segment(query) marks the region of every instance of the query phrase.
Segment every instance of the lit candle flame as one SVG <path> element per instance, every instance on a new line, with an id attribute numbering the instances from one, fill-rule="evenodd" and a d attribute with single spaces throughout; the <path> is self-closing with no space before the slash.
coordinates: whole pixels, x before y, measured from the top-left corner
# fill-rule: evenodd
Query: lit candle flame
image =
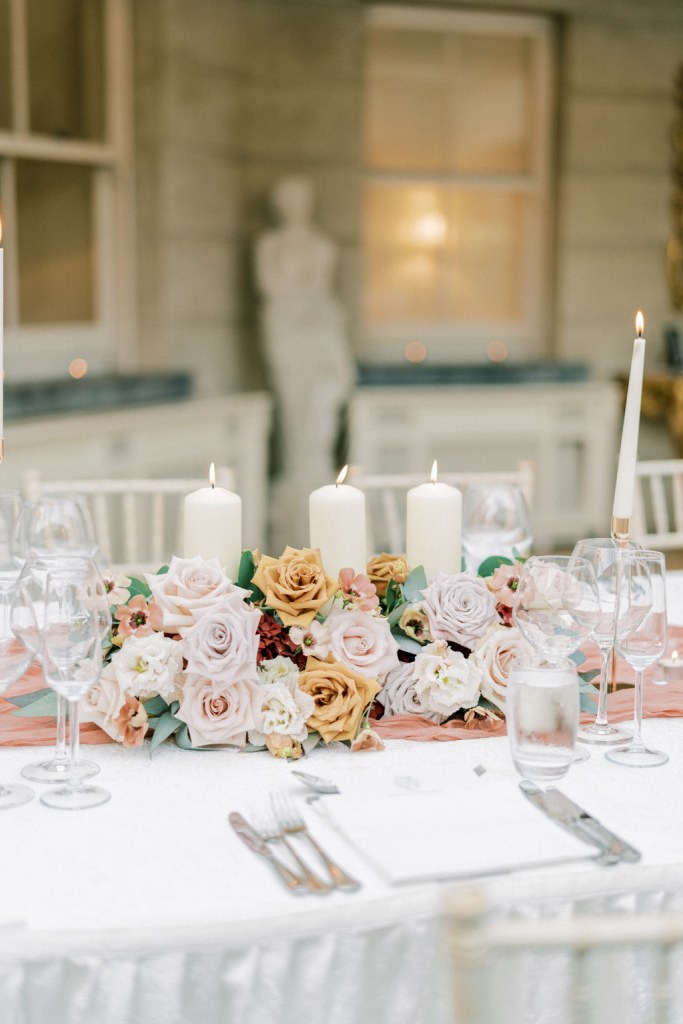
<path id="1" fill-rule="evenodd" d="M 677 649 L 672 652 L 671 660 L 674 662 L 677 661 L 678 657 L 679 657 Z"/>
<path id="2" fill-rule="evenodd" d="M 435 459 L 432 466 L 431 473 L 431 481 L 434 485 L 437 481 L 437 460 Z"/>
<path id="3" fill-rule="evenodd" d="M 336 480 L 336 487 L 343 483 L 347 475 L 348 469 L 348 463 L 340 471 Z"/>
<path id="4" fill-rule="evenodd" d="M 209 476 L 209 480 L 211 488 L 215 488 L 215 465 L 213 461 L 210 465 Z"/>
<path id="5" fill-rule="evenodd" d="M 644 318 L 642 312 L 638 310 L 636 317 L 636 329 L 638 337 L 642 337 L 644 328 Z"/>

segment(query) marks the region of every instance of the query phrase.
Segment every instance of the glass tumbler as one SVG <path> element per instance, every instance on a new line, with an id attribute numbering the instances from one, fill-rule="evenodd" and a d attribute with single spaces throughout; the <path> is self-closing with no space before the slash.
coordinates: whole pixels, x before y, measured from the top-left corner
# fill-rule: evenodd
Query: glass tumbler
<path id="1" fill-rule="evenodd" d="M 551 664 L 534 659 L 520 659 L 513 665 L 508 682 L 506 702 L 506 717 L 512 758 L 517 771 L 525 778 L 536 780 L 551 780 L 563 777 L 574 760 L 576 737 L 579 719 L 579 684 L 576 668 L 573 662 L 566 660 Z"/>

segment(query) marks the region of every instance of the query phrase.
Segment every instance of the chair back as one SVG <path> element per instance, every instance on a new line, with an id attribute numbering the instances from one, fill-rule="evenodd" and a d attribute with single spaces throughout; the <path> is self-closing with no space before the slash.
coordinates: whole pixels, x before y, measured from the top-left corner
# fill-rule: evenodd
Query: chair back
<path id="1" fill-rule="evenodd" d="M 408 489 L 425 482 L 426 474 L 364 474 L 359 466 L 350 466 L 348 482 L 365 492 L 368 512 L 368 550 L 374 553 L 382 551 L 395 554 L 404 553 L 405 543 L 406 496 Z M 510 484 L 518 486 L 526 499 L 527 505 L 531 508 L 533 496 L 534 472 L 533 462 L 521 461 L 514 469 L 498 471 L 464 472 L 439 472 L 438 479 L 464 491 L 468 486 L 476 484 Z"/>
<path id="2" fill-rule="evenodd" d="M 595 1024 L 618 1020 L 620 1024 L 671 1024 L 679 1020 L 683 1002 L 683 914 L 679 911 L 638 912 L 609 910 L 602 913 L 543 916 L 533 918 L 497 916 L 488 907 L 480 889 L 457 889 L 449 894 L 447 924 L 456 1024 L 528 1024 L 529 1020 L 560 1021 L 564 1024 Z"/>
<path id="3" fill-rule="evenodd" d="M 633 538 L 648 548 L 662 551 L 683 548 L 683 459 L 641 461 L 637 463 L 632 532 Z"/>
<path id="4" fill-rule="evenodd" d="M 43 480 L 38 472 L 28 471 L 24 478 L 24 491 L 27 501 L 35 500 L 43 494 L 76 493 L 83 495 L 91 512 L 103 565 L 112 571 L 153 572 L 168 562 L 173 555 L 183 555 L 183 518 L 184 496 L 208 484 L 207 478 L 133 479 L 77 479 Z M 231 489 L 235 488 L 233 470 L 220 466 L 216 471 L 216 484 Z"/>

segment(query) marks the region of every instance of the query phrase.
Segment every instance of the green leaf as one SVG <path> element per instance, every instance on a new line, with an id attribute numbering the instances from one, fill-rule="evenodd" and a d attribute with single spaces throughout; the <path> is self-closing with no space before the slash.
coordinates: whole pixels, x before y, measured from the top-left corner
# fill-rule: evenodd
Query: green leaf
<path id="1" fill-rule="evenodd" d="M 302 743 L 302 748 L 304 752 L 304 756 L 308 754 L 321 742 L 322 738 L 319 732 L 315 731 L 310 733 Z"/>
<path id="2" fill-rule="evenodd" d="M 17 707 L 24 707 L 31 704 L 49 692 L 49 688 L 45 687 L 29 693 L 3 698 L 8 702 L 13 704 Z"/>
<path id="3" fill-rule="evenodd" d="M 514 565 L 514 562 L 509 558 L 502 556 L 491 556 L 483 561 L 480 565 L 477 571 L 478 576 L 485 578 L 492 576 L 496 569 L 502 565 Z"/>
<path id="4" fill-rule="evenodd" d="M 404 602 L 397 606 L 387 617 L 388 624 L 392 628 L 398 624 L 402 615 L 404 610 L 408 607 L 408 603 Z"/>
<path id="5" fill-rule="evenodd" d="M 37 717 L 41 716 L 52 717 L 56 717 L 57 696 L 55 692 L 51 690 L 45 690 L 42 695 L 30 704 L 10 713 L 18 717 Z"/>
<path id="6" fill-rule="evenodd" d="M 239 565 L 237 576 L 236 585 L 241 588 L 246 590 L 250 589 L 250 585 L 255 572 L 255 565 L 253 556 L 253 552 L 249 549 L 245 549 L 242 553 Z"/>
<path id="7" fill-rule="evenodd" d="M 422 599 L 423 591 L 427 586 L 427 580 L 424 568 L 421 565 L 412 570 L 403 585 L 403 595 L 405 600 L 409 603 L 414 603 Z"/>
<path id="8" fill-rule="evenodd" d="M 162 716 L 166 711 L 170 710 L 169 706 L 165 700 L 160 696 L 156 696 L 144 702 L 145 711 L 146 711 L 149 718 L 153 717 Z"/>
<path id="9" fill-rule="evenodd" d="M 189 750 L 193 750 L 212 749 L 210 748 L 193 747 L 189 737 L 189 732 L 186 723 L 182 723 L 182 727 L 175 733 L 175 739 L 176 745 L 182 749 Z"/>
<path id="10" fill-rule="evenodd" d="M 151 595 L 151 590 L 146 582 L 138 578 L 133 578 L 128 589 L 130 594 L 130 598 L 141 595 L 147 600 L 148 600 Z"/>
<path id="11" fill-rule="evenodd" d="M 600 676 L 600 669 L 593 669 L 582 673 L 578 673 L 579 676 L 584 682 L 589 683 L 595 678 Z"/>
<path id="12" fill-rule="evenodd" d="M 423 647 L 419 642 L 403 634 L 393 633 L 394 636 L 400 649 L 408 653 L 414 654 L 418 654 L 422 651 Z"/>
<path id="13" fill-rule="evenodd" d="M 262 751 L 267 750 L 267 746 L 264 744 L 260 744 L 248 743 L 241 747 L 239 752 L 258 752 Z"/>
<path id="14" fill-rule="evenodd" d="M 580 692 L 580 707 L 581 711 L 586 712 L 595 713 L 597 706 L 597 698 L 591 697 L 587 692 Z"/>
<path id="15" fill-rule="evenodd" d="M 160 717 L 151 739 L 150 746 L 150 754 L 166 739 L 174 733 L 178 731 L 184 723 L 177 719 L 169 711 Z"/>
<path id="16" fill-rule="evenodd" d="M 393 579 L 390 579 L 388 583 L 385 598 L 385 603 L 386 613 L 389 614 L 398 604 L 403 603 L 403 598 L 401 586 Z"/>
<path id="17" fill-rule="evenodd" d="M 570 655 L 569 654 L 569 659 L 573 661 L 577 666 L 577 667 L 582 664 L 586 661 L 586 656 L 579 650 L 577 650 Z"/>

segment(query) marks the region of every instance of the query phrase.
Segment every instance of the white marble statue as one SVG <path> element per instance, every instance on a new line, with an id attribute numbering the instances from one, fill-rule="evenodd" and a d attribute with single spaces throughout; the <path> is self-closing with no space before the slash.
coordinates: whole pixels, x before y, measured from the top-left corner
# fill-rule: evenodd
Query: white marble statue
<path id="1" fill-rule="evenodd" d="M 337 245 L 313 223 L 313 187 L 308 177 L 292 176 L 277 181 L 272 192 L 272 202 L 280 224 L 257 239 L 255 255 L 256 282 L 262 299 L 262 342 L 270 379 L 276 397 L 281 483 L 278 500 L 288 506 L 282 517 L 305 521 L 282 529 L 297 529 L 299 536 L 286 538 L 286 543 L 307 543 L 307 502 L 309 489 L 333 481 L 338 468 L 334 463 L 334 452 L 342 409 L 353 385 L 355 368 L 346 333 L 344 312 L 333 288 L 337 259 Z"/>

